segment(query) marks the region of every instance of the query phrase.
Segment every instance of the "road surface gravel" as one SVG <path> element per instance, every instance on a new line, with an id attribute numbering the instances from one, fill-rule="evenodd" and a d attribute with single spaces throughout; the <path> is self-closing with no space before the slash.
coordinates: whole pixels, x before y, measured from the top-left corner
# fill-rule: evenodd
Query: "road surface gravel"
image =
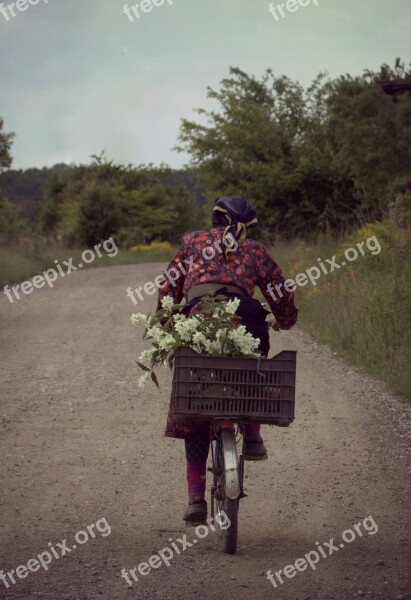
<path id="1" fill-rule="evenodd" d="M 58 281 L 53 289 L 40 289 L 12 304 L 0 297 L 1 415 L 0 419 L 1 485 L 0 569 L 8 573 L 64 540 L 71 551 L 34 572 L 19 570 L 24 577 L 0 583 L 0 597 L 8 599 L 80 600 L 145 598 L 166 600 L 217 599 L 351 600 L 358 597 L 386 600 L 411 598 L 409 525 L 410 515 L 409 406 L 389 396 L 378 383 L 347 366 L 327 348 L 318 345 L 297 329 L 272 335 L 272 354 L 285 348 L 298 350 L 297 417 L 291 428 L 262 428 L 270 460 L 246 465 L 246 499 L 241 503 L 238 553 L 232 557 L 219 550 L 218 535 L 211 531 L 201 540 L 181 519 L 187 501 L 183 441 L 163 438 L 171 378 L 165 368 L 160 374 L 160 391 L 153 387 L 142 390 L 137 387 L 138 370 L 135 361 L 144 344 L 129 320 L 131 312 L 153 310 L 156 301 L 153 296 L 135 308 L 125 290 L 155 280 L 163 265 L 149 264 L 80 271 Z M 184 537 L 195 544 L 176 555 L 169 566 L 161 565 L 128 585 L 120 570 L 134 568 L 173 542 Z M 314 565 L 273 586 L 267 578 L 267 570 L 278 571 L 322 545 L 326 550 L 331 537 L 337 549 Z M 343 532 L 370 516 L 379 528 L 372 536 L 366 531 L 341 547 Z M 74 544 L 76 533 L 105 518 L 112 532 L 104 536 L 98 531 L 84 543 Z"/>

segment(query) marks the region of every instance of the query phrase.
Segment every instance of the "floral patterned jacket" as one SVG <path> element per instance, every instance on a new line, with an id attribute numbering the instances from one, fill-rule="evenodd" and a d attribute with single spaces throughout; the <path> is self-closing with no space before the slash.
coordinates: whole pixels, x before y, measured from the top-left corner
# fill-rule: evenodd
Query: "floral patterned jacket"
<path id="1" fill-rule="evenodd" d="M 260 288 L 282 330 L 293 326 L 297 319 L 298 310 L 294 304 L 294 295 L 284 287 L 285 278 L 281 270 L 261 243 L 247 238 L 243 244 L 225 257 L 224 252 L 226 246 L 223 241 L 224 227 L 217 227 L 209 231 L 196 231 L 186 235 L 179 250 L 170 263 L 164 275 L 166 280 L 159 289 L 159 308 L 163 297 L 172 296 L 175 303 L 180 303 L 191 288 L 199 284 L 218 283 L 225 285 L 234 285 L 241 289 L 246 296 L 252 297 L 256 285 Z M 188 434 L 195 433 L 203 429 L 208 430 L 209 424 L 200 422 L 175 422 L 170 407 L 165 430 L 166 437 L 183 438 Z M 195 314 L 196 309 L 200 309 L 200 303 L 194 307 L 191 314 Z"/>
<path id="2" fill-rule="evenodd" d="M 223 241 L 224 227 L 216 227 L 208 231 L 197 231 L 187 234 L 183 239 L 182 245 L 170 263 L 165 273 L 166 281 L 159 289 L 159 307 L 164 296 L 172 296 L 175 303 L 180 303 L 191 288 L 199 284 L 216 283 L 238 286 L 246 296 L 252 297 L 256 286 L 260 288 L 271 309 L 281 329 L 289 329 L 294 325 L 297 319 L 298 310 L 294 303 L 294 294 L 284 287 L 285 278 L 280 268 L 271 257 L 264 245 L 247 237 L 243 244 L 225 257 L 224 252 L 227 246 Z"/>

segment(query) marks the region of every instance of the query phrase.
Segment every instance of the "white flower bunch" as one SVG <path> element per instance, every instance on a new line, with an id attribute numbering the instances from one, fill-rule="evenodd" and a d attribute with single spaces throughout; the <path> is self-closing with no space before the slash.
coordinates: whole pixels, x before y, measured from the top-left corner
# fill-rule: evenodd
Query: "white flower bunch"
<path id="1" fill-rule="evenodd" d="M 141 375 L 139 379 L 138 386 L 142 388 L 147 387 L 145 386 L 149 383 L 150 377 L 150 373 L 148 370 Z"/>
<path id="2" fill-rule="evenodd" d="M 174 303 L 174 301 L 172 297 L 171 296 L 167 296 L 162 299 L 162 307 L 166 309 L 171 311 L 173 307 Z"/>
<path id="3" fill-rule="evenodd" d="M 237 345 L 240 350 L 242 354 L 247 355 L 255 353 L 259 345 L 259 341 L 246 331 L 246 327 L 242 325 L 237 328 L 230 331 L 228 335 L 231 340 Z"/>
<path id="4" fill-rule="evenodd" d="M 136 313 L 131 315 L 130 319 L 132 323 L 133 324 L 138 326 L 141 325 L 145 325 L 147 321 L 147 315 L 140 313 Z"/>
<path id="5" fill-rule="evenodd" d="M 240 303 L 240 299 L 238 298 L 236 298 L 232 300 L 229 300 L 225 306 L 225 311 L 233 315 L 235 314 L 238 308 Z"/>
<path id="6" fill-rule="evenodd" d="M 138 313 L 131 316 L 131 322 L 135 325 L 145 327 L 143 339 L 151 340 L 153 348 L 142 352 L 137 363 L 144 372 L 139 381 L 139 387 L 145 387 L 151 379 L 158 387 L 158 381 L 153 369 L 158 365 L 172 367 L 175 350 L 180 346 L 189 346 L 199 353 L 214 356 L 234 356 L 258 357 L 259 340 L 248 333 L 244 325 L 239 325 L 239 318 L 236 314 L 240 301 L 236 299 L 226 301 L 224 295 L 205 299 L 202 311 L 194 316 L 186 317 L 180 313 L 181 305 L 174 305 L 172 297 L 165 297 L 162 301 L 162 307 L 153 317 Z"/>
<path id="7" fill-rule="evenodd" d="M 179 318 L 176 323 L 174 320 L 174 325 L 175 331 L 179 334 L 182 341 L 189 343 L 192 339 L 193 335 L 197 332 L 199 324 L 198 318 L 185 318 L 181 320 Z"/>

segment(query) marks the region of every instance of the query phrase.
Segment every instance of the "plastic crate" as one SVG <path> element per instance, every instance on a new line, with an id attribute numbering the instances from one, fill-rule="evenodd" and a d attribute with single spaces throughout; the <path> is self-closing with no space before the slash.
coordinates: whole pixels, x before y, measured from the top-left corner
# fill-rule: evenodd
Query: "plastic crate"
<path id="1" fill-rule="evenodd" d="M 288 426 L 294 419 L 296 364 L 296 351 L 283 351 L 270 359 L 263 358 L 259 359 L 216 357 L 203 356 L 188 347 L 179 347 L 175 355 L 171 402 L 171 413 L 176 421 L 206 421 L 216 418 L 239 418 L 243 420 L 282 426 Z"/>

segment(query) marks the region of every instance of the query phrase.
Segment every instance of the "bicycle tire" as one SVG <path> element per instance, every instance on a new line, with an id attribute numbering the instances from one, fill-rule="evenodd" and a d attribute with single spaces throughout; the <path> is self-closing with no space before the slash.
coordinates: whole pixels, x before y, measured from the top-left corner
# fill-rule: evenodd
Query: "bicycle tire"
<path id="1" fill-rule="evenodd" d="M 224 511 L 230 523 L 229 527 L 221 531 L 222 545 L 223 552 L 229 554 L 235 554 L 237 548 L 238 530 L 238 511 L 239 499 L 231 499 L 227 497 L 225 493 L 226 485 L 225 479 L 226 475 L 224 456 L 224 445 L 221 443 L 220 448 L 221 455 L 220 459 L 222 467 L 222 475 L 223 483 L 222 481 L 223 497 L 220 506 Z"/>
<path id="2" fill-rule="evenodd" d="M 230 522 L 230 526 L 223 530 L 222 541 L 222 548 L 224 553 L 231 554 L 235 554 L 237 548 L 238 530 L 238 500 L 233 500 L 225 497 L 224 502 L 224 510 Z"/>

